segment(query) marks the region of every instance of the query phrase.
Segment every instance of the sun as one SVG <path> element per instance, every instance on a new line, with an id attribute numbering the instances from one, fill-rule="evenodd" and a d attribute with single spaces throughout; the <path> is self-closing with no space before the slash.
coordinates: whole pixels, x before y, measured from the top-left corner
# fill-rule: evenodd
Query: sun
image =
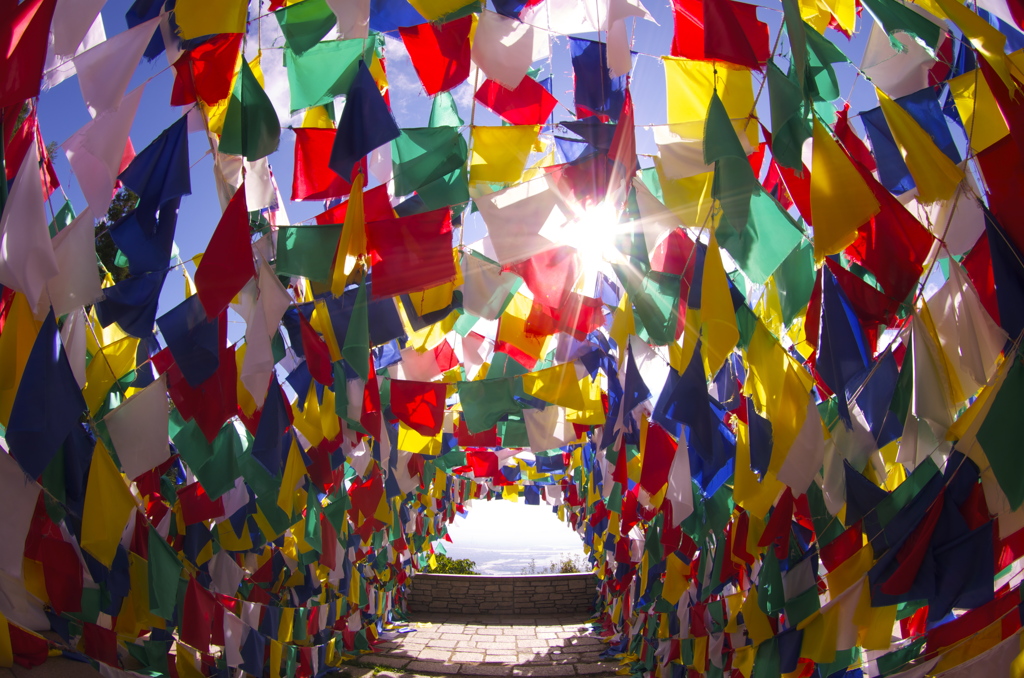
<path id="1" fill-rule="evenodd" d="M 616 246 L 617 241 L 626 229 L 620 222 L 621 210 L 611 201 L 603 201 L 596 204 L 582 207 L 574 211 L 573 218 L 561 230 L 557 241 L 559 245 L 567 245 L 576 249 L 581 261 L 582 270 L 591 278 L 598 272 L 611 272 L 608 264 L 617 262 L 622 256 Z"/>

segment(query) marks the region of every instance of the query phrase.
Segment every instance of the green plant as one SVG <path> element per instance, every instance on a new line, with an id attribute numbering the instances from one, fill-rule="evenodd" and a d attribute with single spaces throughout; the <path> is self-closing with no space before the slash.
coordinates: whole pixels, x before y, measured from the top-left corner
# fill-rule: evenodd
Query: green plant
<path id="1" fill-rule="evenodd" d="M 112 201 L 107 213 L 101 221 L 96 225 L 96 246 L 101 276 L 106 272 L 110 273 L 115 283 L 128 277 L 128 268 L 118 263 L 118 250 L 108 230 L 120 219 L 134 209 L 138 202 L 138 196 L 126 188 L 122 188 L 117 193 Z"/>
<path id="2" fill-rule="evenodd" d="M 446 555 L 442 554 L 435 554 L 435 566 L 431 568 L 434 573 L 443 574 L 477 575 L 480 573 L 475 570 L 476 563 L 469 559 L 453 559 Z"/>

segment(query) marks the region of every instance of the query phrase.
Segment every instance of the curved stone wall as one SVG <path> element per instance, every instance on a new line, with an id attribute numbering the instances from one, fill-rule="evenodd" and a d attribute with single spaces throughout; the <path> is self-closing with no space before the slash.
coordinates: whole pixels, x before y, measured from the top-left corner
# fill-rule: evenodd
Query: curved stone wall
<path id="1" fill-rule="evenodd" d="M 464 614 L 525 615 L 543 615 L 593 612 L 597 593 L 597 577 L 591 573 L 573 574 L 490 576 L 486 575 L 456 575 L 417 573 L 408 582 L 407 606 L 408 612 Z"/>

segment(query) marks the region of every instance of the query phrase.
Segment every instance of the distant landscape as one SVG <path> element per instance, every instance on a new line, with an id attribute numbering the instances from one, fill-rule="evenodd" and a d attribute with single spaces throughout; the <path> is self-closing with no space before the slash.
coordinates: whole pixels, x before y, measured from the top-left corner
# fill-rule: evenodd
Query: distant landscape
<path id="1" fill-rule="evenodd" d="M 481 574 L 519 574 L 534 560 L 538 571 L 565 554 L 573 556 L 583 554 L 582 540 L 567 525 L 559 521 L 548 506 L 532 506 L 500 500 L 487 502 L 477 500 L 472 504 L 466 517 L 458 517 L 448 530 L 453 542 L 444 544 L 447 555 L 455 559 L 467 558 L 476 562 L 476 570 Z"/>
<path id="2" fill-rule="evenodd" d="M 565 554 L 575 555 L 584 553 L 581 546 L 574 551 L 562 550 L 537 550 L 533 551 L 515 550 L 497 550 L 484 548 L 462 547 L 446 543 L 448 556 L 456 559 L 467 558 L 475 562 L 477 573 L 484 575 L 521 574 L 524 568 L 530 567 L 531 559 L 535 561 L 537 570 L 546 568 L 549 564 Z"/>

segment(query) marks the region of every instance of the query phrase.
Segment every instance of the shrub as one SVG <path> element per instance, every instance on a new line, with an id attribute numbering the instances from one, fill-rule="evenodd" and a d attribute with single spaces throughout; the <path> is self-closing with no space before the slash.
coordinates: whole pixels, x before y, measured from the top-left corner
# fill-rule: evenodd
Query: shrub
<path id="1" fill-rule="evenodd" d="M 474 575 L 480 574 L 475 569 L 476 565 L 475 561 L 468 559 L 453 559 L 446 555 L 439 553 L 435 555 L 435 566 L 431 568 L 434 573 L 445 574 Z"/>

